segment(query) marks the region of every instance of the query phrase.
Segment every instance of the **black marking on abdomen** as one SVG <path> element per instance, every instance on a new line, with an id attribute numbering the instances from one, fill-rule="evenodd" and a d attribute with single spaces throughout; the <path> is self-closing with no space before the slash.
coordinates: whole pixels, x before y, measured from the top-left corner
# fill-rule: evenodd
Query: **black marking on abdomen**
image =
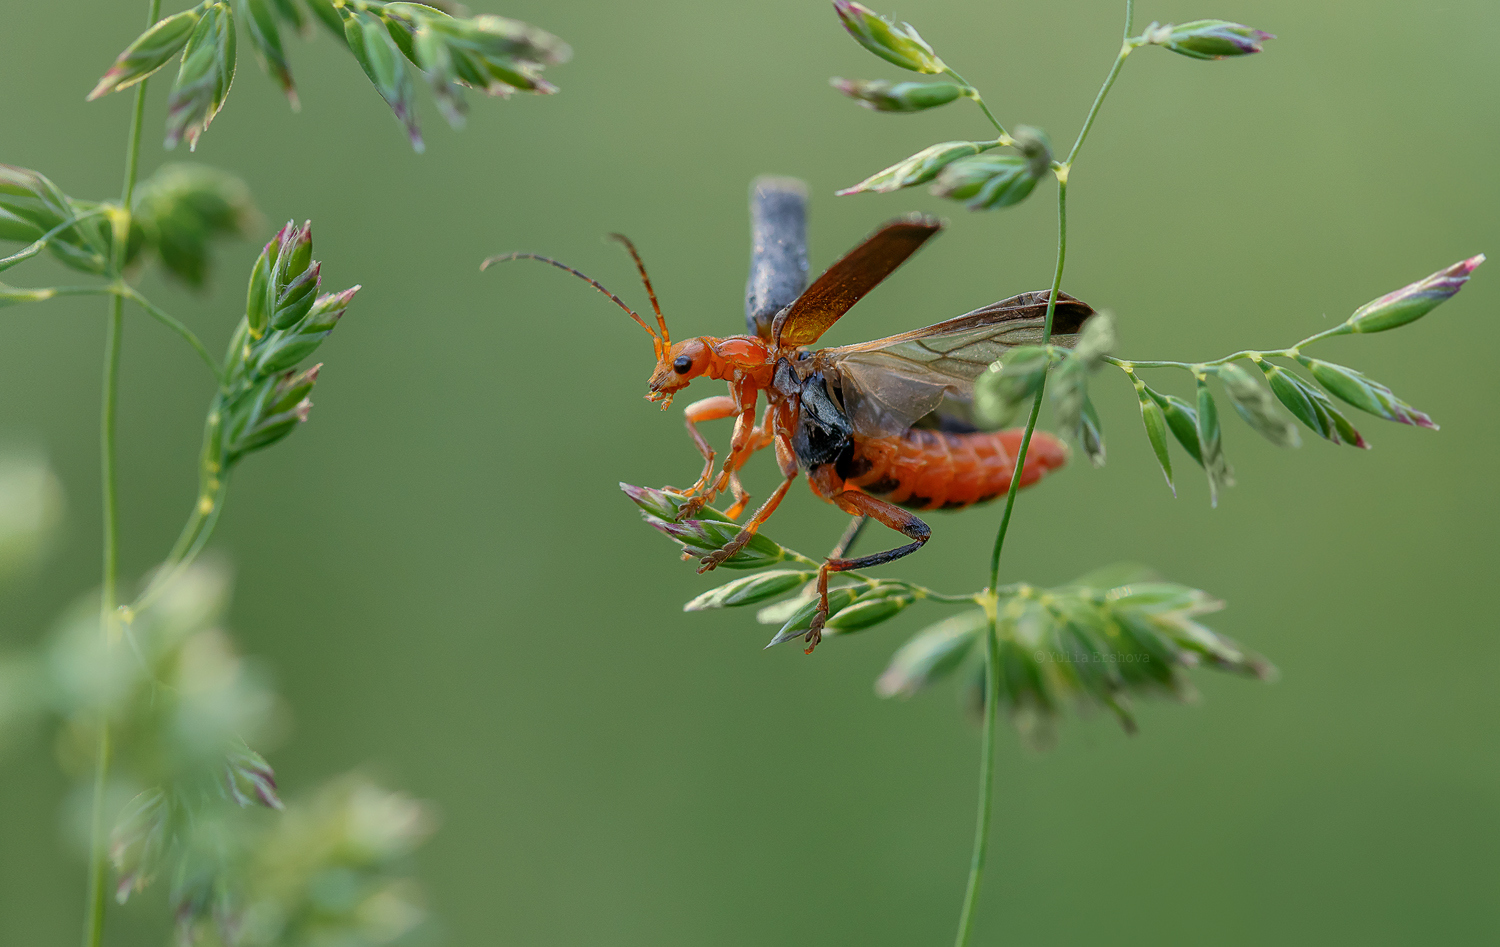
<path id="1" fill-rule="evenodd" d="M 848 446 L 835 463 L 835 471 L 841 479 L 848 480 L 862 476 L 870 471 L 873 466 L 873 461 L 858 452 L 856 443 L 851 439 Z"/>

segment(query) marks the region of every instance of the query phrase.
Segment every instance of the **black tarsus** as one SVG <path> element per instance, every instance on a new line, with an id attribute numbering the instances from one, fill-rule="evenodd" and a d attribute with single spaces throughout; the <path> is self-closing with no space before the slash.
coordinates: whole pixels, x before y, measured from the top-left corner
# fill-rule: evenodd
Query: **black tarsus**
<path id="1" fill-rule="evenodd" d="M 913 530 L 921 537 L 910 543 L 897 548 L 853 559 L 838 560 L 839 567 L 832 571 L 845 571 L 863 569 L 888 563 L 904 557 L 921 548 L 930 537 L 930 529 L 922 520 L 914 518 Z"/>

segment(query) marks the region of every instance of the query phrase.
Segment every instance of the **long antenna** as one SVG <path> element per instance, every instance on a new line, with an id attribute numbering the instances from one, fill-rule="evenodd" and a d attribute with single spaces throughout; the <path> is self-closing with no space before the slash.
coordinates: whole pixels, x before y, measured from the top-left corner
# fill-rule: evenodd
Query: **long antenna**
<path id="1" fill-rule="evenodd" d="M 609 298 L 621 308 L 641 327 L 651 335 L 659 350 L 664 350 L 666 346 L 664 321 L 661 323 L 663 335 L 659 337 L 642 318 L 616 295 L 596 280 L 579 271 L 555 259 L 528 252 L 516 252 L 489 257 L 481 263 L 481 271 L 494 263 L 525 259 L 540 261 L 561 269 L 585 281 Z M 655 297 L 652 293 L 652 303 L 656 304 Z M 658 307 L 657 312 L 660 321 L 660 311 Z M 647 286 L 649 292 L 650 286 L 648 281 Z"/>
<path id="2" fill-rule="evenodd" d="M 644 264 L 633 243 L 624 235 L 617 233 L 610 233 L 610 237 L 624 245 L 634 260 L 656 315 L 664 346 L 670 346 L 668 330 L 659 304 Z"/>

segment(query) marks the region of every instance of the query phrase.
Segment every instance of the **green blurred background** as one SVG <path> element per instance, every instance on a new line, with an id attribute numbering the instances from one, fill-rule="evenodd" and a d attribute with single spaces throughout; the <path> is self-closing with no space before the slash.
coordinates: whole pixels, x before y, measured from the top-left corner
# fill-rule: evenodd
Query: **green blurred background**
<path id="1" fill-rule="evenodd" d="M 641 402 L 651 352 L 638 329 L 584 286 L 540 266 L 477 271 L 484 255 L 519 248 L 554 254 L 640 300 L 627 259 L 601 236 L 624 230 L 642 247 L 676 335 L 739 332 L 748 251 L 746 186 L 763 171 L 809 180 L 814 272 L 887 217 L 922 209 L 950 218 L 950 230 L 834 330 L 834 343 L 900 332 L 1048 282 L 1056 238 L 1050 185 L 1013 211 L 975 215 L 919 191 L 835 199 L 832 191 L 936 140 L 987 134 L 981 116 L 961 104 L 919 116 L 874 115 L 829 89 L 828 76 L 901 78 L 848 40 L 823 2 L 601 4 L 518 0 L 496 9 L 562 35 L 576 58 L 549 73 L 561 95 L 474 104 L 468 130 L 451 133 L 420 93 L 428 153 L 416 156 L 354 62 L 326 36 L 288 43 L 305 108 L 293 115 L 242 45 L 239 83 L 193 157 L 246 178 L 268 222 L 312 217 L 328 286 L 366 286 L 329 344 L 311 423 L 239 471 L 215 545 L 238 569 L 232 629 L 275 676 L 295 721 L 271 758 L 289 795 L 356 765 L 436 803 L 444 824 L 419 861 L 447 944 L 942 944 L 952 933 L 968 858 L 978 740 L 948 687 L 907 703 L 876 700 L 870 685 L 893 649 L 937 607 L 817 651 L 760 650 L 770 631 L 737 612 L 684 615 L 679 604 L 708 585 L 641 523 L 615 482 L 684 483 L 699 466 L 678 419 Z M 1057 749 L 1039 755 L 1002 736 L 997 817 L 976 942 L 1019 944 L 1495 943 L 1499 836 L 1494 624 L 1497 274 L 1486 267 L 1454 302 L 1400 333 L 1334 341 L 1325 354 L 1368 371 L 1444 424 L 1440 434 L 1361 419 L 1370 453 L 1314 442 L 1280 453 L 1231 417 L 1224 438 L 1241 483 L 1212 511 L 1196 469 L 1180 455 L 1180 499 L 1163 488 L 1124 379 L 1106 374 L 1094 393 L 1110 443 L 1107 469 L 1075 465 L 1021 499 L 1004 577 L 1050 583 L 1128 557 L 1229 600 L 1214 626 L 1272 657 L 1284 675 L 1274 686 L 1200 673 L 1201 706 L 1145 705 L 1134 739 L 1104 718 L 1066 722 Z M 1068 291 L 1120 314 L 1123 356 L 1194 359 L 1295 341 L 1371 298 L 1471 254 L 1499 251 L 1500 9 L 1487 0 L 1349 4 L 1141 2 L 1136 24 L 1223 15 L 1280 34 L 1261 57 L 1206 64 L 1147 49 L 1129 62 L 1072 177 Z M 7 593 L 4 648 L 34 643 L 59 609 L 98 580 L 97 419 L 104 305 L 86 298 L 6 310 L 0 320 L 0 435 L 46 449 L 72 502 L 61 547 L 36 584 Z M 82 198 L 117 194 L 129 96 L 85 104 L 84 92 L 143 23 L 143 2 L 6 3 L 0 160 L 39 169 Z M 1070 141 L 1118 45 L 1120 3 L 989 5 L 936 0 L 899 9 L 1012 122 Z M 134 311 L 127 321 L 121 420 L 124 574 L 137 577 L 164 555 L 188 509 L 208 380 L 188 348 Z M 83 903 L 82 861 L 60 845 L 65 784 L 43 739 L 7 756 L 0 785 L 0 944 L 72 943 Z M 998 509 L 935 518 L 933 543 L 888 573 L 955 591 L 981 586 Z M 142 287 L 219 348 L 239 316 L 254 241 L 224 247 L 211 293 L 198 298 L 147 274 Z M 830 546 L 846 519 L 798 487 L 769 533 L 809 552 Z M 110 944 L 159 944 L 169 936 L 161 904 L 149 899 L 112 914 Z M 150 94 L 143 171 L 190 156 L 160 151 L 165 82 Z M 46 262 L 7 275 L 35 285 L 66 272 Z M 762 497 L 775 477 L 768 459 L 748 479 Z"/>

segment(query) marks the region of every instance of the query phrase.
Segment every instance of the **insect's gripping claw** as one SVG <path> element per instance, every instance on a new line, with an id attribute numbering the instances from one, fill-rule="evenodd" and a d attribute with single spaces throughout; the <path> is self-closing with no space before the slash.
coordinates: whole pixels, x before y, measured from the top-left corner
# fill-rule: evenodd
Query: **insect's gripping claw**
<path id="1" fill-rule="evenodd" d="M 816 587 L 819 604 L 814 614 L 808 631 L 804 639 L 808 645 L 804 653 L 810 655 L 821 641 L 822 633 L 826 623 L 829 609 L 828 594 L 829 575 L 834 566 L 834 560 L 826 560 L 819 570 Z"/>
<path id="2" fill-rule="evenodd" d="M 662 491 L 684 501 L 672 522 L 681 522 L 697 514 L 706 504 L 712 500 L 712 496 L 706 496 L 699 495 L 699 487 L 695 486 L 687 488 L 679 488 L 671 486 L 662 486 Z"/>
<path id="3" fill-rule="evenodd" d="M 704 508 L 712 500 L 712 495 L 708 494 L 688 492 L 689 498 L 679 512 L 678 521 L 692 517 Z"/>
<path id="4" fill-rule="evenodd" d="M 700 566 L 697 570 L 698 574 L 704 574 L 716 568 L 737 552 L 738 548 L 731 549 L 729 545 L 700 559 Z M 685 559 L 691 557 L 685 556 Z"/>
<path id="5" fill-rule="evenodd" d="M 827 604 L 825 596 L 820 606 L 814 614 L 811 625 L 803 640 L 808 644 L 804 652 L 810 656 L 821 640 L 822 634 L 827 618 Z"/>
<path id="6" fill-rule="evenodd" d="M 791 475 L 787 477 L 772 495 L 745 525 L 738 534 L 721 548 L 702 558 L 700 567 L 697 571 L 701 574 L 710 571 L 741 551 L 755 536 L 759 528 L 775 510 L 796 478 L 797 472 L 794 467 Z M 823 600 L 826 609 L 826 593 Z M 826 589 L 826 580 L 822 587 Z"/>
<path id="7" fill-rule="evenodd" d="M 692 498 L 701 498 L 694 510 L 701 509 L 704 504 L 711 501 L 716 494 L 716 490 L 710 489 L 713 479 L 712 459 L 710 459 L 703 475 L 687 491 L 682 491 L 684 496 Z"/>

